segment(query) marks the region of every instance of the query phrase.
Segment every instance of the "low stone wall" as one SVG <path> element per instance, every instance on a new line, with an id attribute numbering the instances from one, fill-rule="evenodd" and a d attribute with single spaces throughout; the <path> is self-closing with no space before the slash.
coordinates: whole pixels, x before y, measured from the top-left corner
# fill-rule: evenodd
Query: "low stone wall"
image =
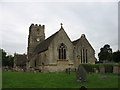
<path id="1" fill-rule="evenodd" d="M 4 71 L 2 72 L 7 71 L 13 71 L 13 68 L 12 67 L 4 66 L 2 68 L 1 66 L 1 71 Z"/>
<path id="2" fill-rule="evenodd" d="M 63 72 L 64 71 L 68 68 L 74 69 L 73 68 L 75 67 L 71 66 L 44 66 L 41 71 L 44 72 Z"/>
<path id="3" fill-rule="evenodd" d="M 65 72 L 66 70 L 66 69 L 70 68 L 70 70 L 74 70 L 75 68 L 76 67 L 72 64 L 69 64 L 68 61 L 62 62 L 64 61 L 58 61 L 58 63 L 57 64 L 53 64 L 41 66 L 35 68 L 31 68 L 28 70 L 26 71 L 29 72 L 35 72 L 33 71 L 38 72 Z M 103 71 L 101 67 L 101 71 L 98 66 L 98 68 L 92 68 L 94 69 L 93 72 L 98 73 L 117 73 L 116 74 L 120 73 L 120 65 L 112 65 L 113 68 L 111 72 L 110 71 L 108 72 L 108 68 L 109 70 L 108 66 L 107 69 L 105 67 Z M 107 72 L 105 71 L 107 70 Z M 63 63 L 64 63 L 64 64 L 63 65 Z M 103 64 L 103 66 L 104 66 L 104 65 Z M 88 66 L 88 68 L 89 68 L 89 67 Z"/>
<path id="4" fill-rule="evenodd" d="M 14 71 L 23 72 L 25 72 L 26 71 L 24 66 L 22 69 L 21 67 L 17 67 L 17 66 L 13 68 Z"/>

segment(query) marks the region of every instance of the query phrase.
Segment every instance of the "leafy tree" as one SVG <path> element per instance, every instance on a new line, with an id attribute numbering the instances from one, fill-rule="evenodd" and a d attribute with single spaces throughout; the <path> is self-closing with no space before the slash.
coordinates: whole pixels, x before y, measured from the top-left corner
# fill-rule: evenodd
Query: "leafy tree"
<path id="1" fill-rule="evenodd" d="M 6 52 L 2 49 L 0 49 L 1 55 L 0 57 L 2 62 L 2 65 L 5 66 L 6 60 Z"/>
<path id="2" fill-rule="evenodd" d="M 0 49 L 0 68 L 2 65 L 2 49 Z"/>
<path id="3" fill-rule="evenodd" d="M 113 61 L 116 62 L 120 62 L 120 51 L 119 50 L 115 52 L 113 52 Z"/>
<path id="4" fill-rule="evenodd" d="M 112 61 L 112 48 L 111 50 L 110 45 L 106 44 L 107 45 L 103 45 L 105 46 L 100 49 L 100 53 L 98 54 L 99 60 L 100 62 L 107 61 Z"/>
<path id="5" fill-rule="evenodd" d="M 2 60 L 2 66 L 8 66 L 13 67 L 13 56 L 11 55 L 7 55 L 7 53 L 2 49 L 0 49 L 0 53 L 3 55 L 0 55 L 0 63 Z"/>
<path id="6" fill-rule="evenodd" d="M 9 55 L 6 57 L 8 62 L 7 63 L 8 66 L 13 67 L 13 63 L 14 63 L 13 59 L 14 59 L 12 55 Z"/>

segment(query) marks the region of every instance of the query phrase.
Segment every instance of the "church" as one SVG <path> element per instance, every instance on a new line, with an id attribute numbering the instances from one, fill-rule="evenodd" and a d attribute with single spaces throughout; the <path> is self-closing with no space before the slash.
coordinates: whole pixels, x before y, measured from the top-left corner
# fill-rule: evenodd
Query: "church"
<path id="1" fill-rule="evenodd" d="M 86 38 L 85 34 L 82 34 L 81 37 L 74 41 L 71 41 L 69 37 L 65 31 L 65 30 L 62 25 L 62 23 L 60 29 L 52 35 L 46 39 L 45 38 L 45 25 L 43 25 L 31 24 L 31 25 L 29 28 L 28 43 L 27 52 L 26 69 L 28 71 L 33 71 L 50 72 L 57 72 L 64 71 L 68 68 L 69 68 L 73 69 L 78 67 L 79 64 L 84 63 L 88 63 L 95 64 L 96 59 L 95 56 L 95 51 L 89 42 Z"/>

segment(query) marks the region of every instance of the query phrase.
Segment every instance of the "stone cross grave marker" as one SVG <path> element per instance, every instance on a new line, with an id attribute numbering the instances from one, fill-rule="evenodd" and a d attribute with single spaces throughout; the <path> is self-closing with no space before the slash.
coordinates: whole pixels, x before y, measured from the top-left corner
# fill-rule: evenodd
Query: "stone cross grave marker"
<path id="1" fill-rule="evenodd" d="M 82 82 L 87 81 L 87 72 L 82 65 L 79 65 L 77 72 L 77 81 Z"/>
<path id="2" fill-rule="evenodd" d="M 100 73 L 105 73 L 105 69 L 104 65 L 100 65 L 99 67 Z"/>

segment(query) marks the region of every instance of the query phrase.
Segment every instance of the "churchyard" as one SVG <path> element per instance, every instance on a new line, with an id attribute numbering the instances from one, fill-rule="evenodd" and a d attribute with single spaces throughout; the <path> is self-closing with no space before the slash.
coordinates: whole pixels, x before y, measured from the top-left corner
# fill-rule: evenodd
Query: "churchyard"
<path id="1" fill-rule="evenodd" d="M 88 73 L 87 76 L 87 81 L 83 82 L 77 81 L 76 74 L 74 71 L 69 73 L 63 72 L 44 73 L 42 72 L 33 73 L 29 72 L 14 72 L 6 71 L 8 72 L 3 72 L 2 77 L 3 80 L 2 85 L 3 88 L 81 88 L 79 87 L 84 86 L 88 88 L 118 88 L 118 74 L 110 73 Z"/>

